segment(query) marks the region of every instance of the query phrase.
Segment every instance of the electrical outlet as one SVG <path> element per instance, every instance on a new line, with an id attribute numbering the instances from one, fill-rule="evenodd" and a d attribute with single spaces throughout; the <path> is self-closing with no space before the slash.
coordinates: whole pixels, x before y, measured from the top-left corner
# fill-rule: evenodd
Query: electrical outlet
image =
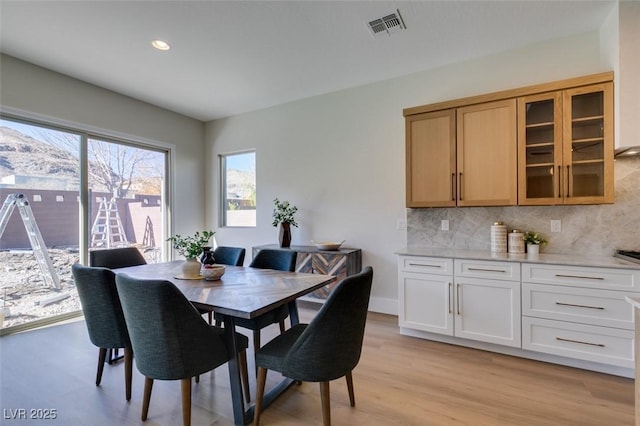
<path id="1" fill-rule="evenodd" d="M 550 227 L 552 232 L 554 233 L 561 232 L 561 220 L 551 220 Z"/>
<path id="2" fill-rule="evenodd" d="M 446 231 L 450 230 L 449 229 L 449 220 L 441 220 L 441 230 Z"/>
<path id="3" fill-rule="evenodd" d="M 397 219 L 397 223 L 396 226 L 397 230 L 406 230 L 407 228 L 407 223 L 405 219 Z"/>

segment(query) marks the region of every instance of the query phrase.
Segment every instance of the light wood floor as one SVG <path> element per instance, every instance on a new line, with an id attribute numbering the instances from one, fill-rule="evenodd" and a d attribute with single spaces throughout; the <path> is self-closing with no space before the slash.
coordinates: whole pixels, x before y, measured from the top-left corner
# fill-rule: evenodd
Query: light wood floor
<path id="1" fill-rule="evenodd" d="M 398 335 L 397 317 L 370 313 L 361 362 L 353 373 L 356 401 L 356 408 L 349 407 L 345 381 L 341 379 L 331 383 L 331 405 L 333 425 L 632 425 L 634 421 L 634 395 L 633 380 L 418 339 Z M 83 321 L 72 323 L 0 338 L 1 374 L 1 425 L 150 425 L 181 425 L 179 382 L 155 382 L 148 419 L 145 423 L 140 421 L 143 379 L 136 371 L 134 375 L 132 400 L 128 403 L 124 399 L 123 365 L 105 366 L 102 386 L 96 387 L 94 383 L 97 351 L 89 342 Z M 202 377 L 200 383 L 193 386 L 193 425 L 232 425 L 232 416 L 228 385 L 228 369 L 224 366 Z M 305 383 L 291 388 L 263 413 L 261 425 L 313 425 L 322 424 L 318 384 Z M 10 410 L 55 409 L 58 418 L 54 420 L 10 420 Z M 315 311 L 307 306 L 301 310 L 302 321 L 309 321 Z M 262 333 L 264 342 L 278 332 L 277 325 Z M 251 351 L 249 358 L 251 372 L 253 367 Z M 278 378 L 270 372 L 270 380 Z"/>

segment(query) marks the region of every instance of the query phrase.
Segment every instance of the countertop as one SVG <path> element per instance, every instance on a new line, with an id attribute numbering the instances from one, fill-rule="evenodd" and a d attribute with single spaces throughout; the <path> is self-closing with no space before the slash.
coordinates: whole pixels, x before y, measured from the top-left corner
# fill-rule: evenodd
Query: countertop
<path id="1" fill-rule="evenodd" d="M 574 266 L 587 266 L 611 268 L 623 268 L 640 270 L 640 264 L 638 264 L 612 256 L 590 256 L 541 253 L 537 255 L 498 253 L 493 253 L 487 250 L 450 249 L 434 247 L 405 247 L 396 251 L 396 254 L 406 256 L 422 256 L 481 260 L 504 261 L 526 263 L 554 264 Z"/>

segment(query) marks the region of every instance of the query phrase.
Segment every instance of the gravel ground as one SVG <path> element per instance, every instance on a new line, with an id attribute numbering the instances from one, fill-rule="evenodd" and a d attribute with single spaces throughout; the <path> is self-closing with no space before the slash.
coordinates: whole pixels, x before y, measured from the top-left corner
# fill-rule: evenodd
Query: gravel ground
<path id="1" fill-rule="evenodd" d="M 49 254 L 60 281 L 60 289 L 53 288 L 45 282 L 42 272 L 32 251 L 8 251 L 0 252 L 0 309 L 5 313 L 3 327 L 7 327 L 25 323 L 39 319 L 80 310 L 81 306 L 71 274 L 71 265 L 78 261 L 79 255 L 77 249 L 49 249 Z"/>

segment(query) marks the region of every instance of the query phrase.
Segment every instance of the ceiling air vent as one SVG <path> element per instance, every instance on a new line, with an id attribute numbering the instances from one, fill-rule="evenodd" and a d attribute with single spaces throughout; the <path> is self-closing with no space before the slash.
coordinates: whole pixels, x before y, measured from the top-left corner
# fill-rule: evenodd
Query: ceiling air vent
<path id="1" fill-rule="evenodd" d="M 373 20 L 368 23 L 368 26 L 373 36 L 378 36 L 384 34 L 391 35 L 391 34 L 400 30 L 407 29 L 398 9 L 396 12 L 377 19 Z"/>

